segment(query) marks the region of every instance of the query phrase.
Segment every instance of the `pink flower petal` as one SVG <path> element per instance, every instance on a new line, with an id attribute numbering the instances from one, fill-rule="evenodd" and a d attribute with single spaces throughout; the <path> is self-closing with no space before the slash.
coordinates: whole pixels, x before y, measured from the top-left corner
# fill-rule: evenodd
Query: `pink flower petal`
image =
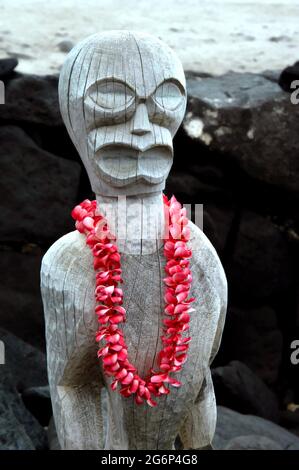
<path id="1" fill-rule="evenodd" d="M 121 351 L 123 349 L 122 345 L 118 344 L 111 344 L 110 346 L 110 350 L 117 352 Z"/>
<path id="2" fill-rule="evenodd" d="M 157 403 L 150 398 L 150 399 L 147 400 L 148 405 L 152 407 L 158 406 L 157 405 Z"/>
<path id="3" fill-rule="evenodd" d="M 180 387 L 181 386 L 181 382 L 172 378 L 171 378 L 169 382 L 172 386 L 176 387 Z"/>
<path id="4" fill-rule="evenodd" d="M 98 358 L 104 356 L 106 356 L 107 355 L 109 351 L 109 347 L 107 346 L 104 347 L 98 350 L 97 354 Z"/>
<path id="5" fill-rule="evenodd" d="M 127 385 L 131 383 L 133 381 L 134 377 L 134 376 L 130 371 L 125 378 L 121 380 L 121 382 L 123 385 Z"/>
<path id="6" fill-rule="evenodd" d="M 127 357 L 128 353 L 126 349 L 122 349 L 118 354 L 118 358 L 120 361 L 124 361 Z"/>
<path id="7" fill-rule="evenodd" d="M 119 380 L 114 380 L 111 385 L 111 389 L 114 391 L 117 389 L 118 381 Z"/>
<path id="8" fill-rule="evenodd" d="M 109 322 L 113 324 L 116 324 L 124 321 L 124 319 L 123 315 L 116 315 L 109 317 Z"/>
<path id="9" fill-rule="evenodd" d="M 109 369 L 113 372 L 115 372 L 119 370 L 120 368 L 120 366 L 118 362 L 116 362 L 112 367 L 111 365 Z"/>
<path id="10" fill-rule="evenodd" d="M 166 374 L 160 374 L 156 375 L 153 375 L 150 380 L 151 383 L 162 383 L 162 382 L 167 380 L 168 379 L 168 375 Z"/>
<path id="11" fill-rule="evenodd" d="M 170 390 L 166 387 L 163 385 L 162 384 L 159 388 L 159 393 L 164 394 L 169 394 L 170 392 Z"/>
<path id="12" fill-rule="evenodd" d="M 127 370 L 123 368 L 121 371 L 116 374 L 116 378 L 120 380 L 124 378 L 128 374 Z"/>
<path id="13" fill-rule="evenodd" d="M 143 400 L 140 396 L 136 395 L 135 397 L 135 401 L 137 405 L 141 405 L 143 402 Z"/>
<path id="14" fill-rule="evenodd" d="M 120 314 L 125 315 L 126 311 L 123 307 L 119 306 L 115 306 L 114 308 L 113 306 L 113 310 L 119 312 L 117 313 L 122 313 Z"/>
<path id="15" fill-rule="evenodd" d="M 112 365 L 116 363 L 117 361 L 117 354 L 110 354 L 112 355 L 107 355 L 104 357 L 103 358 L 103 363 L 106 365 Z"/>
<path id="16" fill-rule="evenodd" d="M 139 386 L 139 380 L 135 379 L 132 382 L 131 387 L 130 385 L 130 390 L 132 394 L 136 392 Z"/>
<path id="17" fill-rule="evenodd" d="M 184 301 L 188 296 L 188 291 L 185 291 L 180 293 L 175 297 L 177 298 L 177 302 L 180 303 Z"/>

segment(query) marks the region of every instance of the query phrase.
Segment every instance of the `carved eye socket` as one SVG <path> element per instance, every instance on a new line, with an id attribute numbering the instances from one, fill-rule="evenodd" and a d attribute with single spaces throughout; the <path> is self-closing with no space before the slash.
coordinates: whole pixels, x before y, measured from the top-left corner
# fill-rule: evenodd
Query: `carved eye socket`
<path id="1" fill-rule="evenodd" d="M 156 90 L 153 96 L 154 101 L 160 106 L 164 108 L 169 110 L 173 110 L 178 107 L 182 100 L 183 95 L 179 87 L 174 83 L 170 81 L 166 81 L 159 86 Z"/>
<path id="2" fill-rule="evenodd" d="M 133 100 L 135 96 L 134 92 L 128 85 L 123 82 L 111 79 L 106 79 L 108 80 L 103 80 L 94 84 L 89 91 L 88 96 L 95 104 L 103 108 L 112 110 L 115 108 L 124 108 L 128 106 Z"/>

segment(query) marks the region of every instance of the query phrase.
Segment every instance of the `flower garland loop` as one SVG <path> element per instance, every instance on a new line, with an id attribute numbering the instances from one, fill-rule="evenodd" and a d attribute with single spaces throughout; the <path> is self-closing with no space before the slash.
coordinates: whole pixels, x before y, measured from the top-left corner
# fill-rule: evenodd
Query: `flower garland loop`
<path id="1" fill-rule="evenodd" d="M 169 218 L 168 235 L 164 242 L 164 255 L 166 259 L 164 283 L 166 287 L 164 297 L 165 303 L 162 340 L 163 347 L 158 356 L 158 371 L 150 370 L 147 377 L 142 379 L 128 357 L 128 351 L 123 332 L 120 327 L 121 323 L 125 322 L 126 312 L 123 306 L 123 291 L 119 286 L 123 281 L 121 277 L 121 257 L 115 242 L 115 237 L 111 234 L 105 217 L 98 213 L 96 201 L 85 200 L 73 209 L 72 216 L 76 221 L 76 230 L 86 235 L 86 243 L 92 251 L 94 260 L 94 269 L 96 273 L 96 287 L 95 292 L 96 304 L 95 311 L 100 326 L 96 334 L 97 343 L 104 341 L 104 345 L 98 350 L 98 357 L 102 359 L 103 369 L 106 375 L 113 378 L 111 388 L 118 391 L 122 396 L 127 397 L 134 396 L 136 404 L 142 404 L 145 400 L 150 407 L 158 404 L 152 399 L 170 393 L 169 385 L 176 387 L 182 386 L 180 382 L 169 375 L 180 371 L 187 358 L 190 337 L 183 337 L 183 333 L 189 329 L 190 313 L 195 310 L 189 305 L 195 300 L 189 297 L 192 279 L 190 268 L 190 260 L 192 253 L 187 245 L 190 235 L 186 211 L 173 195 L 170 200 L 163 195 L 165 211 Z"/>

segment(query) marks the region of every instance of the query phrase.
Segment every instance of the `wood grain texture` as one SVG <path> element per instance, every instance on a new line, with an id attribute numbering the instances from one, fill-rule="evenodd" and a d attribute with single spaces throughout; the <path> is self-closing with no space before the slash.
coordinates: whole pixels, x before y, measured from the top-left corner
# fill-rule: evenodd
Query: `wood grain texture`
<path id="1" fill-rule="evenodd" d="M 60 106 L 64 122 L 85 166 L 101 209 L 110 205 L 115 214 L 119 203 L 118 197 L 126 196 L 127 207 L 112 221 L 111 215 L 107 216 L 109 224 L 118 229 L 116 233 L 122 258 L 124 302 L 127 315 L 124 331 L 130 357 L 142 377 L 152 368 L 157 368 L 157 355 L 161 348 L 162 323 L 164 307 L 164 276 L 163 236 L 164 226 L 162 193 L 173 159 L 172 140 L 183 118 L 186 104 L 185 78 L 181 64 L 173 52 L 159 40 L 143 33 L 123 31 L 111 31 L 88 38 L 71 51 L 62 70 L 59 85 Z M 227 286 L 225 275 L 216 252 L 201 230 L 190 222 L 192 257 L 191 267 L 193 278 L 191 295 L 196 298 L 190 324 L 191 341 L 187 363 L 176 376 L 184 385 L 179 389 L 172 388 L 170 395 L 158 398 L 158 407 L 140 406 L 110 389 L 110 379 L 104 377 L 96 353 L 95 333 L 98 327 L 95 312 L 95 277 L 92 253 L 85 243 L 85 237 L 77 232 L 71 232 L 57 241 L 44 256 L 41 271 L 41 288 L 45 315 L 49 382 L 58 437 L 62 449 L 172 449 L 176 436 L 180 435 L 185 448 L 203 448 L 211 443 L 216 425 L 216 406 L 210 371 L 210 365 L 219 347 L 226 312 Z M 149 231 L 154 227 L 154 238 L 148 238 Z M 149 209 L 153 203 L 156 208 L 152 213 Z M 141 205 L 141 210 L 135 209 L 136 202 Z"/>
<path id="2" fill-rule="evenodd" d="M 69 133 L 84 163 L 94 192 L 106 196 L 131 195 L 156 192 L 164 189 L 166 178 L 173 162 L 173 147 L 172 140 L 184 116 L 186 105 L 186 84 L 182 65 L 172 50 L 160 40 L 144 33 L 124 31 L 112 31 L 94 35 L 81 42 L 70 52 L 61 71 L 59 83 L 59 94 L 61 113 Z"/>

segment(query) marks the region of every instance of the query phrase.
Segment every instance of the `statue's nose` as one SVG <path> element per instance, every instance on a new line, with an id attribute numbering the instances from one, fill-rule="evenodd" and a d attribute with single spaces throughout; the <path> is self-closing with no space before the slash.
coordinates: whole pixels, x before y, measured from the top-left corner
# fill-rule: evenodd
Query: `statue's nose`
<path id="1" fill-rule="evenodd" d="M 148 116 L 148 112 L 145 103 L 141 103 L 139 104 L 138 104 L 134 115 L 132 119 L 132 124 L 131 133 L 137 135 L 141 136 L 146 134 L 151 131 L 151 127 L 150 122 Z"/>

